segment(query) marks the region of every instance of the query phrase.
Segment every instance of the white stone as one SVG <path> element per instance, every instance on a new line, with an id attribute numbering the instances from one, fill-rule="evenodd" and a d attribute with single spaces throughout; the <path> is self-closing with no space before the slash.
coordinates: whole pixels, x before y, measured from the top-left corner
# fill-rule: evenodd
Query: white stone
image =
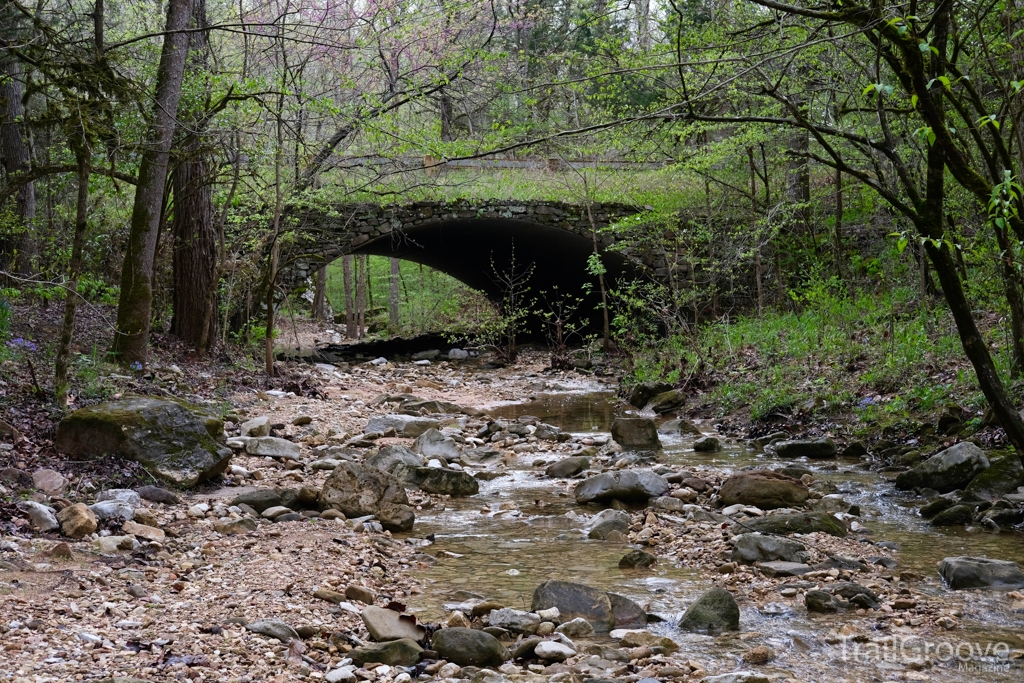
<path id="1" fill-rule="evenodd" d="M 298 460 L 301 450 L 299 445 L 288 440 L 275 437 L 265 436 L 250 439 L 246 445 L 246 452 L 251 455 Z"/>
<path id="2" fill-rule="evenodd" d="M 248 420 L 240 425 L 240 433 L 242 437 L 261 437 L 270 435 L 270 425 L 269 418 L 265 416 L 261 416 Z"/>
<path id="3" fill-rule="evenodd" d="M 96 498 L 96 502 L 107 501 L 119 501 L 128 504 L 134 509 L 141 507 L 142 501 L 138 493 L 130 489 L 109 489 L 100 492 Z"/>
<path id="4" fill-rule="evenodd" d="M 556 624 L 560 623 L 560 612 L 556 606 L 551 608 L 537 611 L 536 614 L 540 617 L 542 621 L 547 621 Z"/>
<path id="5" fill-rule="evenodd" d="M 103 500 L 89 506 L 99 520 L 114 520 L 122 522 L 130 520 L 134 518 L 135 510 L 130 504 L 120 500 Z"/>
<path id="6" fill-rule="evenodd" d="M 292 512 L 292 510 L 285 506 L 274 506 L 264 510 L 261 516 L 267 519 L 274 519 L 284 514 Z"/>
<path id="7" fill-rule="evenodd" d="M 18 503 L 18 508 L 24 512 L 29 516 L 33 529 L 40 532 L 48 532 L 59 528 L 59 524 L 57 520 L 53 509 L 40 503 L 32 501 L 22 501 Z"/>
<path id="8" fill-rule="evenodd" d="M 730 673 L 705 677 L 702 683 L 770 683 L 770 679 L 763 674 L 752 671 L 738 671 Z"/>
<path id="9" fill-rule="evenodd" d="M 560 662 L 576 654 L 575 650 L 561 643 L 552 641 L 543 641 L 535 647 L 534 652 L 538 658 L 549 661 Z"/>
<path id="10" fill-rule="evenodd" d="M 449 662 L 441 667 L 441 668 L 438 672 L 438 678 L 455 678 L 459 676 L 462 670 L 459 665 Z"/>
<path id="11" fill-rule="evenodd" d="M 353 673 L 354 667 L 350 665 L 332 670 L 325 675 L 325 680 L 329 683 L 351 683 L 355 681 L 357 676 Z"/>

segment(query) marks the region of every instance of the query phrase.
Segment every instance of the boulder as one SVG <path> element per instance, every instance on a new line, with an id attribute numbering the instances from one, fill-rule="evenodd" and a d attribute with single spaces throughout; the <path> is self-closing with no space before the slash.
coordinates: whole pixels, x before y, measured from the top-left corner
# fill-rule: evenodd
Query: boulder
<path id="1" fill-rule="evenodd" d="M 1024 468 L 1019 457 L 1012 451 L 1001 457 L 990 459 L 990 467 L 977 474 L 966 487 L 965 491 L 981 499 L 996 500 L 1004 495 L 1012 493 L 1020 486 L 1024 484 Z"/>
<path id="2" fill-rule="evenodd" d="M 365 429 L 365 433 L 383 433 L 392 428 L 400 437 L 414 438 L 418 437 L 430 429 L 439 429 L 440 425 L 437 420 L 417 416 L 403 415 L 378 415 L 370 418 Z"/>
<path id="3" fill-rule="evenodd" d="M 343 462 L 333 470 L 321 490 L 319 502 L 321 510 L 336 509 L 351 518 L 374 515 L 385 529 L 394 532 L 407 531 L 412 528 L 415 516 L 401 481 L 376 469 L 358 464 Z"/>
<path id="4" fill-rule="evenodd" d="M 590 464 L 590 458 L 583 456 L 568 456 L 548 466 L 545 470 L 546 476 L 553 478 L 569 478 L 589 468 Z"/>
<path id="5" fill-rule="evenodd" d="M 435 632 L 431 639 L 431 649 L 438 653 L 439 657 L 460 666 L 496 667 L 507 661 L 509 654 L 505 647 L 493 636 L 482 631 L 468 628 L 444 628 Z"/>
<path id="6" fill-rule="evenodd" d="M 607 593 L 608 597 L 610 601 L 614 623 L 614 628 L 625 629 L 642 628 L 647 626 L 648 616 L 645 610 L 635 602 L 624 596 L 613 593 Z"/>
<path id="7" fill-rule="evenodd" d="M 725 480 L 719 492 L 719 496 L 724 507 L 736 504 L 756 506 L 761 509 L 773 509 L 787 507 L 799 507 L 805 504 L 809 495 L 809 489 L 800 481 L 778 473 L 765 470 L 738 473 Z"/>
<path id="8" fill-rule="evenodd" d="M 417 467 L 406 476 L 406 482 L 428 493 L 442 495 L 449 495 L 454 497 L 476 495 L 479 491 L 479 483 L 477 479 L 463 471 L 434 467 Z"/>
<path id="9" fill-rule="evenodd" d="M 400 639 L 387 642 L 360 646 L 347 653 L 347 657 L 351 658 L 353 663 L 360 667 L 367 663 L 373 662 L 390 666 L 398 666 L 411 667 L 419 663 L 423 649 L 418 643 L 410 639 Z"/>
<path id="10" fill-rule="evenodd" d="M 555 662 L 561 662 L 576 654 L 576 650 L 562 643 L 553 641 L 542 641 L 534 647 L 534 653 L 538 659 Z"/>
<path id="11" fill-rule="evenodd" d="M 810 459 L 835 457 L 837 453 L 837 449 L 833 441 L 829 437 L 819 439 L 804 439 L 779 441 L 773 445 L 776 456 L 787 458 L 798 458 L 805 457 Z"/>
<path id="12" fill-rule="evenodd" d="M 154 476 L 175 485 L 190 487 L 223 473 L 230 464 L 231 451 L 218 443 L 223 433 L 223 420 L 187 403 L 164 398 L 136 397 L 99 404 L 78 410 L 61 420 L 57 428 L 55 446 L 58 451 L 73 459 L 95 459 L 114 454 L 139 463 Z"/>
<path id="13" fill-rule="evenodd" d="M 541 622 L 541 618 L 537 614 L 510 608 L 503 608 L 490 611 L 488 618 L 489 626 L 503 629 L 515 633 L 534 634 Z"/>
<path id="14" fill-rule="evenodd" d="M 692 421 L 684 419 L 674 419 L 664 422 L 658 426 L 658 433 L 668 435 L 690 435 L 701 436 L 702 432 Z"/>
<path id="15" fill-rule="evenodd" d="M 31 500 L 24 500 L 17 504 L 18 509 L 27 514 L 33 529 L 38 532 L 44 533 L 55 530 L 59 527 L 59 523 L 53 508 Z"/>
<path id="16" fill-rule="evenodd" d="M 456 404 L 444 401 L 436 400 L 411 399 L 402 402 L 399 407 L 400 414 L 418 417 L 424 414 L 459 414 L 467 410 Z"/>
<path id="17" fill-rule="evenodd" d="M 845 537 L 847 533 L 846 526 L 839 520 L 831 514 L 823 512 L 804 512 L 800 513 L 775 513 L 744 523 L 747 529 L 765 534 L 773 534 L 786 535 L 794 533 L 806 534 L 816 532 L 821 532 L 840 537 Z"/>
<path id="18" fill-rule="evenodd" d="M 426 629 L 417 623 L 416 617 L 402 614 L 396 611 L 369 605 L 362 610 L 361 617 L 371 637 L 378 642 L 406 639 L 414 641 L 421 641 L 426 635 Z"/>
<path id="19" fill-rule="evenodd" d="M 922 506 L 918 511 L 924 519 L 931 519 L 940 513 L 956 505 L 956 500 L 943 496 L 939 496 Z"/>
<path id="20" fill-rule="evenodd" d="M 97 517 L 89 507 L 82 503 L 77 503 L 60 511 L 57 515 L 57 519 L 61 526 L 62 533 L 71 538 L 80 539 L 95 532 L 98 526 Z"/>
<path id="21" fill-rule="evenodd" d="M 132 521 L 125 521 L 122 526 L 123 533 L 133 535 L 141 539 L 162 544 L 165 540 L 165 532 L 157 527 L 142 524 Z"/>
<path id="22" fill-rule="evenodd" d="M 878 609 L 880 605 L 878 595 L 873 591 L 865 586 L 854 582 L 839 582 L 831 585 L 830 589 L 833 594 L 842 597 L 858 607 L 869 609 Z"/>
<path id="23" fill-rule="evenodd" d="M 247 455 L 280 458 L 292 460 L 298 460 L 301 453 L 300 445 L 285 439 L 268 436 L 247 439 L 245 448 Z"/>
<path id="24" fill-rule="evenodd" d="M 488 467 L 492 465 L 499 464 L 502 460 L 502 453 L 498 449 L 487 447 L 480 447 L 462 452 L 459 459 L 461 465 L 477 468 Z"/>
<path id="25" fill-rule="evenodd" d="M 658 415 L 663 415 L 680 409 L 685 405 L 686 395 L 682 390 L 676 389 L 670 389 L 670 390 L 659 393 L 653 397 L 645 407 L 648 408 Z"/>
<path id="26" fill-rule="evenodd" d="M 383 448 L 366 459 L 363 464 L 404 480 L 411 470 L 427 465 L 423 456 L 401 445 L 391 445 Z"/>
<path id="27" fill-rule="evenodd" d="M 538 586 L 534 593 L 531 605 L 531 612 L 557 607 L 563 620 L 582 618 L 590 622 L 597 632 L 607 632 L 615 627 L 615 617 L 613 613 L 611 599 L 607 593 L 585 585 L 559 580 L 548 580 Z"/>
<path id="28" fill-rule="evenodd" d="M 762 562 L 782 561 L 797 563 L 807 563 L 811 558 L 804 545 L 792 539 L 755 533 L 743 533 L 730 539 L 733 546 L 732 560 L 741 564 L 751 564 Z"/>
<path id="29" fill-rule="evenodd" d="M 837 612 L 841 606 L 832 594 L 821 590 L 810 590 L 805 595 L 805 605 L 808 612 L 825 613 Z"/>
<path id="30" fill-rule="evenodd" d="M 268 417 L 264 416 L 260 416 L 249 420 L 241 424 L 239 428 L 241 437 L 262 437 L 270 435 L 270 422 Z"/>
<path id="31" fill-rule="evenodd" d="M 602 473 L 588 478 L 579 484 L 575 490 L 575 498 L 578 503 L 583 504 L 591 502 L 606 502 L 615 499 L 623 501 L 644 501 L 661 496 L 670 488 L 666 479 L 650 470 L 638 469 Z"/>
<path id="32" fill-rule="evenodd" d="M 721 450 L 721 442 L 719 438 L 715 436 L 707 435 L 696 439 L 693 444 L 694 451 L 699 452 L 717 452 Z"/>
<path id="33" fill-rule="evenodd" d="M 762 574 L 770 578 L 777 578 L 799 576 L 814 570 L 814 567 L 805 563 L 784 561 L 767 561 L 759 564 L 758 567 Z"/>
<path id="34" fill-rule="evenodd" d="M 672 653 L 677 652 L 680 648 L 678 644 L 669 637 L 660 635 L 644 630 L 633 630 L 627 632 L 620 641 L 620 646 L 629 648 L 642 647 L 659 647 L 668 653 Z"/>
<path id="35" fill-rule="evenodd" d="M 50 469 L 42 469 L 35 471 L 32 475 L 33 486 L 51 497 L 61 493 L 67 484 L 66 478 L 57 471 Z"/>
<path id="36" fill-rule="evenodd" d="M 121 523 L 134 518 L 135 510 L 130 504 L 119 500 L 104 500 L 89 506 L 99 520 L 117 523 Z"/>
<path id="37" fill-rule="evenodd" d="M 571 438 L 571 435 L 552 425 L 544 423 L 537 423 L 536 430 L 533 435 L 538 439 L 544 441 L 562 442 L 567 441 Z"/>
<path id="38" fill-rule="evenodd" d="M 603 540 L 607 539 L 608 535 L 614 531 L 624 534 L 628 533 L 630 520 L 630 516 L 627 512 L 618 510 L 608 509 L 594 516 L 591 528 L 588 534 L 588 538 L 598 540 Z"/>
<path id="39" fill-rule="evenodd" d="M 180 504 L 180 499 L 172 492 L 161 487 L 150 485 L 137 488 L 136 491 L 143 500 L 169 505 Z"/>
<path id="40" fill-rule="evenodd" d="M 576 618 L 561 624 L 555 628 L 555 632 L 564 635 L 569 638 L 586 638 L 594 635 L 595 631 L 592 625 L 586 620 L 582 618 Z"/>
<path id="41" fill-rule="evenodd" d="M 662 448 L 654 422 L 648 418 L 616 418 L 611 425 L 611 434 L 614 441 L 627 450 L 658 450 Z"/>
<path id="42" fill-rule="evenodd" d="M 969 524 L 973 521 L 976 509 L 972 506 L 964 504 L 958 504 L 950 507 L 940 512 L 933 517 L 930 522 L 932 526 L 965 526 Z"/>
<path id="43" fill-rule="evenodd" d="M 693 603 L 688 607 L 679 622 L 679 628 L 686 631 L 719 633 L 725 631 L 734 631 L 739 629 L 739 609 L 735 599 L 729 591 L 716 587 L 705 592 Z"/>
<path id="44" fill-rule="evenodd" d="M 93 547 L 102 554 L 113 554 L 123 550 L 133 551 L 138 545 L 138 541 L 133 536 L 125 535 L 111 536 L 99 537 L 93 541 Z"/>
<path id="45" fill-rule="evenodd" d="M 249 518 L 242 518 L 240 519 L 231 519 L 214 522 L 214 530 L 218 533 L 228 536 L 241 535 L 256 531 L 258 526 L 256 522 Z"/>
<path id="46" fill-rule="evenodd" d="M 125 503 L 134 509 L 141 507 L 142 503 L 142 499 L 139 493 L 131 489 L 106 489 L 98 493 L 96 497 L 96 502 L 109 501 L 119 501 Z"/>
<path id="47" fill-rule="evenodd" d="M 290 625 L 279 619 L 264 619 L 250 622 L 245 625 L 245 630 L 276 639 L 287 644 L 291 639 L 299 639 L 299 635 Z"/>
<path id="48" fill-rule="evenodd" d="M 984 452 L 975 444 L 968 442 L 962 442 L 938 453 L 910 470 L 899 475 L 895 483 L 898 489 L 907 490 L 919 488 L 930 488 L 942 493 L 964 488 L 980 473 L 989 467 L 989 462 Z"/>
<path id="49" fill-rule="evenodd" d="M 431 428 L 416 438 L 411 450 L 429 459 L 439 457 L 449 461 L 457 461 L 461 453 L 457 443 L 451 437 L 445 437 L 438 429 Z"/>
<path id="50" fill-rule="evenodd" d="M 1024 573 L 1016 562 L 995 560 L 986 558 L 960 556 L 962 557 L 948 557 L 942 560 L 939 566 L 939 573 L 952 590 L 975 589 L 1018 589 L 1024 587 Z"/>
<path id="51" fill-rule="evenodd" d="M 631 405 L 637 408 L 641 409 L 647 406 L 656 395 L 672 390 L 672 385 L 664 382 L 646 382 L 637 385 L 632 389 L 628 400 Z"/>
<path id="52" fill-rule="evenodd" d="M 253 508 L 256 512 L 261 514 L 267 509 L 280 506 L 291 507 L 290 503 L 296 498 L 294 489 L 272 488 L 265 488 L 243 493 L 233 498 L 231 502 L 233 506 L 247 505 Z"/>
<path id="53" fill-rule="evenodd" d="M 647 568 L 656 563 L 657 558 L 649 553 L 638 549 L 634 549 L 621 558 L 618 564 L 619 568 L 623 569 L 636 568 Z"/>

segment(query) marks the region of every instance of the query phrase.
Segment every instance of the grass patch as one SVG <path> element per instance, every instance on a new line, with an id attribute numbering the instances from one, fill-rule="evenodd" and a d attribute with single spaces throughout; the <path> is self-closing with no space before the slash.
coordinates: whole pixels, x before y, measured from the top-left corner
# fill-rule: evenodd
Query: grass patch
<path id="1" fill-rule="evenodd" d="M 799 410 L 857 414 L 863 424 L 889 423 L 941 410 L 951 402 L 980 412 L 986 405 L 946 308 L 940 304 L 925 306 L 914 289 L 896 288 L 880 294 L 862 293 L 852 296 L 824 284 L 796 299 L 794 311 L 770 310 L 760 316 L 748 315 L 701 327 L 695 335 L 678 335 L 649 347 L 635 357 L 630 379 L 634 382 L 660 380 L 705 388 L 704 400 L 724 415 L 747 410 L 754 421 Z M 1004 330 L 992 326 L 986 333 L 1004 379 L 1008 379 L 1008 356 L 1002 345 Z M 1007 383 L 1012 395 L 1022 392 L 1019 383 Z"/>

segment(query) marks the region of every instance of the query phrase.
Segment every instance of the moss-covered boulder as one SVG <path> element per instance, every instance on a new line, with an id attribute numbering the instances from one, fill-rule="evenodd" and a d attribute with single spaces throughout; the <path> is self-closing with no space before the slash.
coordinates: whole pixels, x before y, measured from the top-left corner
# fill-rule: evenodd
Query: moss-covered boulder
<path id="1" fill-rule="evenodd" d="M 976 475 L 967 486 L 965 492 L 973 494 L 980 499 L 995 500 L 1009 493 L 1013 493 L 1020 486 L 1024 485 L 1024 468 L 1019 457 L 1012 451 L 998 457 L 990 453 L 990 467 Z"/>
<path id="2" fill-rule="evenodd" d="M 822 532 L 839 537 L 845 537 L 847 533 L 846 526 L 839 520 L 831 514 L 826 512 L 807 512 L 805 513 L 780 513 L 770 514 L 752 521 L 744 523 L 747 530 L 768 534 L 788 535 L 794 533 L 806 534 L 816 532 Z"/>
<path id="3" fill-rule="evenodd" d="M 116 455 L 139 463 L 155 477 L 177 486 L 190 487 L 224 472 L 230 464 L 231 450 L 221 445 L 223 422 L 220 418 L 186 402 L 154 397 L 130 397 L 77 410 L 59 423 L 54 446 L 61 453 L 75 459 L 96 459 Z"/>
<path id="4" fill-rule="evenodd" d="M 707 591 L 688 607 L 678 625 L 681 630 L 693 632 L 705 632 L 718 633 L 739 630 L 739 624 L 740 612 L 735 599 L 731 593 L 725 589 L 716 587 Z"/>

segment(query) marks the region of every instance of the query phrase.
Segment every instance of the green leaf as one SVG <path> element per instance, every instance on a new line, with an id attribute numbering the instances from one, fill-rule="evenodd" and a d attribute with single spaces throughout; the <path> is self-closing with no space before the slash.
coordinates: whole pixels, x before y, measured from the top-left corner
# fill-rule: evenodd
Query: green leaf
<path id="1" fill-rule="evenodd" d="M 897 244 L 898 254 L 902 254 L 908 245 L 909 243 L 908 238 L 902 237 L 898 240 Z"/>
<path id="2" fill-rule="evenodd" d="M 919 48 L 922 53 L 928 52 L 931 47 L 929 43 L 926 41 L 919 44 Z"/>
<path id="3" fill-rule="evenodd" d="M 911 100 L 911 105 L 913 109 L 916 109 L 919 99 L 917 95 L 912 95 Z"/>
<path id="4" fill-rule="evenodd" d="M 862 95 L 867 95 L 873 91 L 876 87 L 876 84 L 870 84 L 862 91 Z"/>

